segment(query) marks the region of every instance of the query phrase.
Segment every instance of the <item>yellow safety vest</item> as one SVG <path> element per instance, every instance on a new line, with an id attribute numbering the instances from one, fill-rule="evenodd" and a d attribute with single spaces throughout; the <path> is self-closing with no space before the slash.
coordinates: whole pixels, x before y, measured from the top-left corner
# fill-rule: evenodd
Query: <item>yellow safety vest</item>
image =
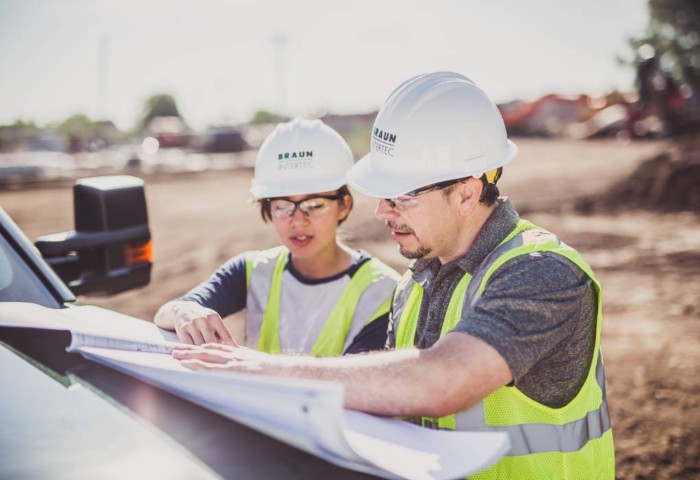
<path id="1" fill-rule="evenodd" d="M 521 219 L 517 226 L 481 264 L 473 275 L 465 274 L 453 292 L 440 333 L 441 337 L 452 330 L 461 318 L 463 308 L 468 308 L 480 298 L 487 286 L 489 279 L 498 268 L 513 257 L 539 252 L 551 252 L 564 256 L 578 266 L 593 281 L 598 299 L 594 356 L 585 382 L 578 394 L 567 406 L 552 409 L 528 397 L 516 387 L 502 387 L 491 393 L 475 406 L 455 414 L 437 418 L 424 417 L 420 420 L 424 427 L 477 431 L 497 431 L 509 433 L 512 449 L 498 463 L 470 478 L 486 479 L 613 479 L 615 470 L 612 432 L 605 393 L 605 378 L 600 347 L 602 320 L 601 287 L 590 268 L 575 250 L 569 247 L 553 234 Z M 396 348 L 413 348 L 423 290 L 422 286 L 413 281 L 410 270 L 397 287 L 394 303 L 394 319 L 399 318 L 396 327 Z"/>
<path id="2" fill-rule="evenodd" d="M 399 274 L 376 258 L 370 258 L 356 272 L 338 299 L 310 353 L 315 356 L 335 356 L 342 355 L 344 345 L 351 327 L 358 303 L 363 292 L 381 277 L 388 277 L 396 280 Z M 265 309 L 263 315 L 257 347 L 260 351 L 277 354 L 281 353 L 279 333 L 279 315 L 283 273 L 290 251 L 284 247 L 276 248 L 261 252 L 251 252 L 246 259 L 246 274 L 247 288 L 250 288 L 251 277 L 256 269 L 272 269 L 262 274 L 269 278 L 270 286 Z M 386 299 L 367 321 L 368 324 L 387 313 L 391 305 L 391 294 Z"/>

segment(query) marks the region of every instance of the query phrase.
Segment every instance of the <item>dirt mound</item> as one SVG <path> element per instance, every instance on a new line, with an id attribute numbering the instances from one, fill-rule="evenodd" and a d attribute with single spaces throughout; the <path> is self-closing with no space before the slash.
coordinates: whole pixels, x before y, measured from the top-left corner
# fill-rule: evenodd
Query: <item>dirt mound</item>
<path id="1" fill-rule="evenodd" d="M 596 198 L 589 198 L 576 202 L 577 210 L 589 213 L 595 211 L 616 210 L 622 208 L 639 208 L 663 212 L 693 211 L 700 212 L 700 135 L 694 137 L 679 139 L 672 148 L 643 162 L 630 176 L 618 182 L 605 194 Z"/>

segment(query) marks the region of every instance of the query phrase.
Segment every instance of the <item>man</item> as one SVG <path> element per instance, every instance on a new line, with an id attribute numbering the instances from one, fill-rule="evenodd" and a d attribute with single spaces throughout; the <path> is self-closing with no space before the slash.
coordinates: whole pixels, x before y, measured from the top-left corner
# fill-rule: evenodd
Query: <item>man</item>
<path id="1" fill-rule="evenodd" d="M 370 154 L 353 166 L 348 175 L 350 184 L 359 191 L 380 198 L 375 215 L 387 224 L 404 257 L 416 259 L 398 286 L 394 296 L 389 341 L 393 351 L 329 360 L 294 357 L 271 358 L 245 350 L 224 346 L 178 350 L 173 354 L 192 369 L 218 369 L 338 381 L 346 386 L 346 407 L 380 415 L 407 416 L 426 427 L 508 432 L 513 447 L 505 457 L 475 478 L 614 478 L 614 450 L 605 394 L 605 382 L 600 348 L 601 322 L 600 286 L 581 257 L 552 234 L 521 219 L 507 198 L 498 198 L 497 181 L 503 167 L 515 157 L 518 149 L 507 138 L 501 115 L 490 98 L 470 80 L 456 73 L 442 72 L 418 76 L 400 85 L 387 99 L 374 124 Z"/>

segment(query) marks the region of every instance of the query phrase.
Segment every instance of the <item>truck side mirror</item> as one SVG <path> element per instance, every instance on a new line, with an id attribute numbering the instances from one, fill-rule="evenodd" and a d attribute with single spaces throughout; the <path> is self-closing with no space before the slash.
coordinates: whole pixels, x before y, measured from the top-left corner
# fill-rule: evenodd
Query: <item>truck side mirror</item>
<path id="1" fill-rule="evenodd" d="M 152 265 L 152 246 L 147 214 L 144 181 L 136 177 L 124 175 L 116 175 L 78 179 L 74 185 L 74 209 L 75 231 L 40 236 L 34 243 L 46 261 L 76 295 L 89 294 L 114 294 L 149 284 Z"/>

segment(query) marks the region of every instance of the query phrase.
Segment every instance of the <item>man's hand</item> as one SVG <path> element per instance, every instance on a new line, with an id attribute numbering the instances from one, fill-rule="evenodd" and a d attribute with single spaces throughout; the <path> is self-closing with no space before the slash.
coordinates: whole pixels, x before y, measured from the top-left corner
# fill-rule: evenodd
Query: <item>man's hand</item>
<path id="1" fill-rule="evenodd" d="M 269 354 L 244 347 L 232 346 L 215 343 L 211 343 L 201 346 L 178 346 L 173 349 L 172 356 L 180 361 L 183 366 L 192 370 L 207 371 L 205 370 L 223 371 L 221 370 L 244 372 L 256 371 L 260 373 L 263 361 L 271 359 Z"/>
<path id="2" fill-rule="evenodd" d="M 172 301 L 160 308 L 155 318 L 155 323 L 162 328 L 174 330 L 182 342 L 197 345 L 208 343 L 222 343 L 234 346 L 238 345 L 224 325 L 223 321 L 218 313 L 191 301 Z"/>

